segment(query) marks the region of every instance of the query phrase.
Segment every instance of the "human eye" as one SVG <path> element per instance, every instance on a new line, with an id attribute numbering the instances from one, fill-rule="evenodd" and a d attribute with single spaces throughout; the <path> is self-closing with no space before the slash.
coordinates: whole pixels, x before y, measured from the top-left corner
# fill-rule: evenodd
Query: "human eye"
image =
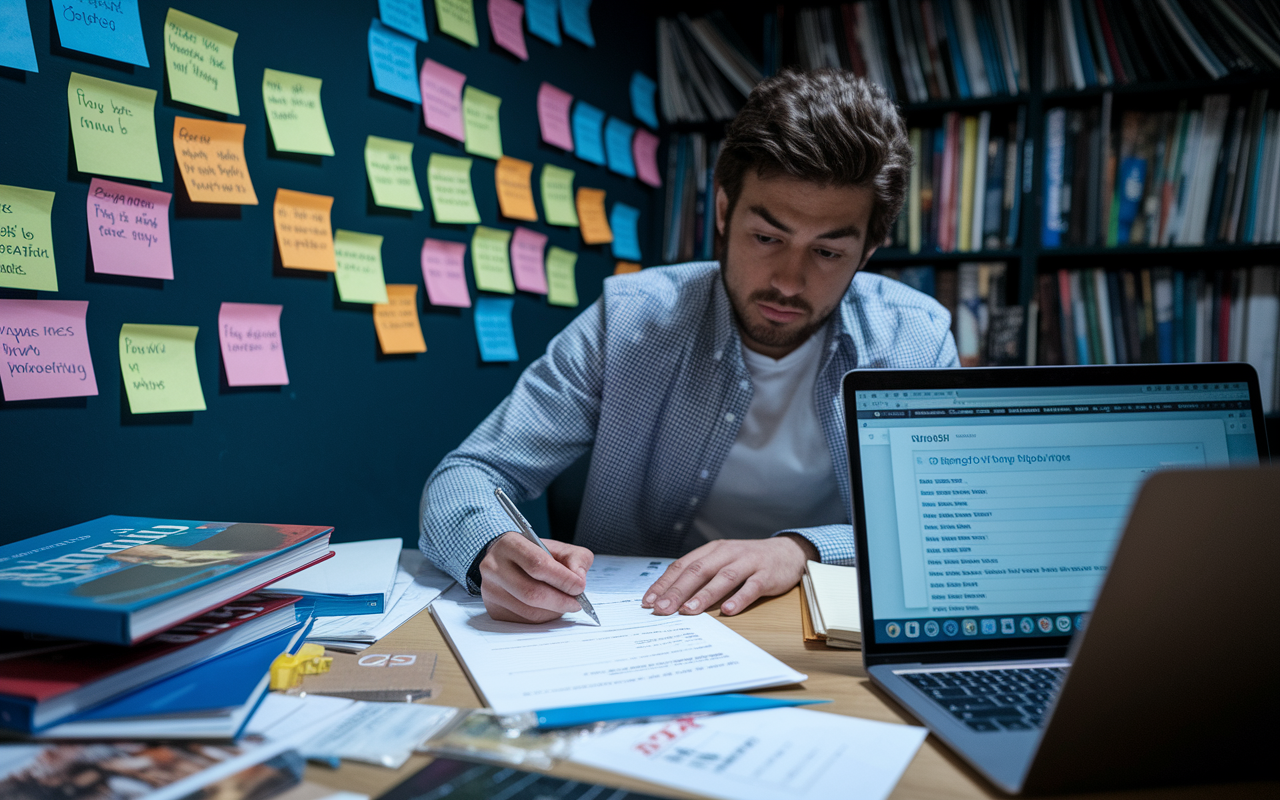
<path id="1" fill-rule="evenodd" d="M 771 244 L 781 241 L 775 237 L 760 233 L 753 234 L 757 241 L 762 244 Z"/>
<path id="2" fill-rule="evenodd" d="M 816 255 L 825 260 L 834 260 L 841 257 L 841 253 L 840 253 L 822 248 L 816 248 L 814 251 Z"/>

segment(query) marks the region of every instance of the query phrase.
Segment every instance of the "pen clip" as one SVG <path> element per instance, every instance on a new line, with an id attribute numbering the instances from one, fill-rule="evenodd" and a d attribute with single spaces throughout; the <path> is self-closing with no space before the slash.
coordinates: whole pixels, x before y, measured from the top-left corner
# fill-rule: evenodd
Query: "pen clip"
<path id="1" fill-rule="evenodd" d="M 514 523 L 522 530 L 519 531 L 536 542 L 537 538 L 531 526 L 515 505 L 502 490 L 500 487 L 495 487 L 494 493 L 504 510 Z"/>

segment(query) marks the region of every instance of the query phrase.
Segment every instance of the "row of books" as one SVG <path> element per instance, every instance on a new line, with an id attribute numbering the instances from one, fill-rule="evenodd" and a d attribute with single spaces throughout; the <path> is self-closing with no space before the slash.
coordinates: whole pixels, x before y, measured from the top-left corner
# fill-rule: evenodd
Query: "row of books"
<path id="1" fill-rule="evenodd" d="M 663 118 L 667 123 L 721 121 L 732 119 L 741 103 L 764 74 L 732 27 L 718 11 L 695 20 L 683 13 L 674 18 L 659 18 L 657 24 L 657 44 L 659 104 Z"/>
<path id="2" fill-rule="evenodd" d="M 721 142 L 710 140 L 701 133 L 674 134 L 669 138 L 664 223 L 663 256 L 665 263 L 675 263 L 693 260 L 709 260 L 715 257 L 714 183 L 713 176 Z"/>

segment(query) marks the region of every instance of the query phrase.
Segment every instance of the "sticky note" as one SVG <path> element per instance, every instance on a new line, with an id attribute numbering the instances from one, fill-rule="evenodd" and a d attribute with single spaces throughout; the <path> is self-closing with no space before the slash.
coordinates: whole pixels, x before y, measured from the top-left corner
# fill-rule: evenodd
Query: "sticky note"
<path id="1" fill-rule="evenodd" d="M 650 127 L 655 129 L 659 126 L 655 102 L 656 82 L 643 73 L 636 71 L 632 76 L 630 83 L 630 96 L 633 114 L 639 120 Z"/>
<path id="2" fill-rule="evenodd" d="M 428 238 L 424 240 L 421 252 L 421 265 L 429 300 L 435 306 L 470 307 L 471 301 L 464 272 L 465 243 L 440 240 Z"/>
<path id="3" fill-rule="evenodd" d="M 378 0 L 381 23 L 425 43 L 428 39 L 422 0 Z"/>
<path id="4" fill-rule="evenodd" d="M 477 299 L 474 314 L 474 320 L 482 362 L 504 362 L 517 361 L 519 357 L 517 350 L 511 316 L 514 303 L 513 298 L 481 297 Z"/>
<path id="5" fill-rule="evenodd" d="M 571 251 L 554 246 L 548 249 L 546 262 L 548 289 L 548 303 L 555 305 L 574 307 L 578 306 L 578 297 L 576 286 L 575 267 L 578 255 Z"/>
<path id="6" fill-rule="evenodd" d="M 368 47 L 371 71 L 375 87 L 378 91 L 415 103 L 421 103 L 420 89 L 416 79 L 416 41 L 400 34 L 383 25 L 379 20 L 373 19 L 368 32 Z"/>
<path id="7" fill-rule="evenodd" d="M 263 94 L 264 106 L 276 151 L 324 155 L 333 156 L 334 151 L 321 104 L 321 79 L 265 68 L 263 79 Z"/>
<path id="8" fill-rule="evenodd" d="M 575 145 L 575 154 L 580 158 L 593 164 L 606 165 L 606 159 L 602 139 L 605 112 L 580 100 L 574 106 L 572 117 L 573 134 Z"/>
<path id="9" fill-rule="evenodd" d="M 331 225 L 331 212 L 333 197 L 278 188 L 274 204 L 275 233 L 282 264 L 285 268 L 330 272 L 337 271 Z"/>
<path id="10" fill-rule="evenodd" d="M 344 303 L 387 303 L 387 295 L 381 255 L 382 236 L 337 229 L 334 239 L 334 250 L 337 267 L 335 277 L 340 298 Z"/>
<path id="11" fill-rule="evenodd" d="M 511 232 L 479 225 L 475 228 L 471 244 L 471 256 L 477 289 L 508 294 L 514 293 L 509 255 Z"/>
<path id="12" fill-rule="evenodd" d="M 478 46 L 478 36 L 475 19 L 473 0 L 435 0 L 438 24 L 441 31 L 473 46 Z"/>
<path id="13" fill-rule="evenodd" d="M 613 172 L 628 177 L 635 177 L 636 173 L 632 150 L 632 142 L 637 128 L 616 118 L 610 117 L 605 128 L 605 138 L 608 167 Z"/>
<path id="14" fill-rule="evenodd" d="M 438 153 L 431 153 L 428 166 L 428 183 L 435 220 L 439 223 L 450 223 L 471 224 L 480 222 L 480 216 L 475 202 L 470 175 L 472 158 L 448 156 Z"/>
<path id="15" fill-rule="evenodd" d="M 413 143 L 369 135 L 366 140 L 365 156 L 366 170 L 375 203 L 380 206 L 418 211 L 424 210 L 414 171 L 412 157 Z"/>
<path id="16" fill-rule="evenodd" d="M 610 215 L 610 227 L 613 235 L 612 252 L 615 258 L 624 260 L 639 261 L 641 257 L 638 232 L 639 209 L 620 203 L 614 203 Z"/>
<path id="17" fill-rule="evenodd" d="M 541 175 L 541 190 L 544 214 L 547 224 L 574 227 L 579 225 L 578 215 L 575 209 L 573 187 L 574 171 L 548 164 L 544 164 Z"/>
<path id="18" fill-rule="evenodd" d="M 143 40 L 137 0 L 55 0 L 53 5 L 60 43 L 63 47 L 144 67 L 150 67 Z"/>
<path id="19" fill-rule="evenodd" d="M 590 47 L 595 47 L 595 41 L 589 15 L 591 0 L 560 0 L 561 20 L 565 34 Z"/>
<path id="20" fill-rule="evenodd" d="M 90 396 L 98 394 L 85 323 L 88 301 L 16 299 L 0 299 L 0 380 L 6 401 L 13 401 L 63 397 Z"/>
<path id="21" fill-rule="evenodd" d="M 155 91 L 148 89 L 96 78 L 72 72 L 68 84 L 68 108 L 78 171 L 82 172 L 157 182 L 162 180 L 154 121 Z"/>
<path id="22" fill-rule="evenodd" d="M 657 164 L 657 154 L 659 139 L 656 135 L 644 130 L 638 130 L 633 141 L 633 153 L 637 176 L 641 181 L 652 187 L 660 187 L 662 183 Z"/>
<path id="23" fill-rule="evenodd" d="M 541 294 L 546 294 L 548 290 L 545 271 L 543 253 L 548 240 L 547 236 L 524 227 L 517 227 L 512 238 L 511 247 L 511 259 L 516 288 L 524 291 Z"/>
<path id="24" fill-rule="evenodd" d="M 258 201 L 246 165 L 243 146 L 245 124 L 177 117 L 174 123 L 174 147 L 179 169 L 191 200 L 197 202 L 250 205 L 257 205 Z"/>
<path id="25" fill-rule="evenodd" d="M 469 153 L 499 160 L 503 154 L 499 116 L 501 98 L 468 85 L 464 90 L 463 105 L 466 133 L 465 150 Z"/>
<path id="26" fill-rule="evenodd" d="M 529 57 L 523 33 L 523 24 L 524 7 L 513 0 L 488 0 L 488 13 L 493 41 L 522 60 L 527 61 Z"/>
<path id="27" fill-rule="evenodd" d="M 51 224 L 51 212 L 55 193 L 0 184 L 0 286 L 20 289 L 58 291 Z"/>
<path id="28" fill-rule="evenodd" d="M 419 353 L 427 350 L 417 312 L 417 284 L 386 284 L 388 303 L 373 305 L 374 323 L 382 353 L 387 354 Z"/>
<path id="29" fill-rule="evenodd" d="M 605 190 L 581 187 L 577 189 L 576 200 L 577 213 L 580 223 L 580 229 L 584 243 L 591 245 L 613 242 L 613 236 L 604 208 Z"/>
<path id="30" fill-rule="evenodd" d="M 530 221 L 537 221 L 537 213 L 535 207 L 531 184 L 533 163 L 505 156 L 498 161 L 495 171 L 496 190 L 502 215 L 509 218 Z"/>
<path id="31" fill-rule="evenodd" d="M 94 178 L 91 182 L 87 197 L 87 220 L 94 271 L 100 273 L 162 279 L 174 279 L 173 271 L 169 216 L 172 195 L 167 192 Z"/>
<path id="32" fill-rule="evenodd" d="M 465 125 L 462 108 L 462 92 L 466 79 L 466 75 L 428 58 L 424 60 L 419 77 L 422 99 L 422 110 L 425 124 L 429 128 L 459 141 L 464 141 L 466 137 Z"/>
<path id="33" fill-rule="evenodd" d="M 26 0 L 0 0 L 0 66 L 33 72 L 38 72 L 38 68 L 26 5 Z"/>
<path id="34" fill-rule="evenodd" d="M 530 33 L 553 45 L 560 46 L 562 42 L 560 32 L 558 13 L 558 0 L 526 0 L 525 8 L 528 19 L 528 26 Z"/>
<path id="35" fill-rule="evenodd" d="M 221 352 L 228 385 L 236 386 L 287 385 L 289 381 L 280 331 L 281 305 L 222 302 L 220 308 L 218 321 Z"/>
<path id="36" fill-rule="evenodd" d="M 195 326 L 138 324 L 125 323 L 121 328 L 119 339 L 120 364 L 131 413 L 136 414 L 194 411 L 204 411 L 206 407 L 198 373 L 194 347 L 199 328 Z"/>
<path id="37" fill-rule="evenodd" d="M 233 53 L 238 33 L 177 10 L 170 8 L 166 17 L 164 41 L 165 56 L 170 95 L 173 100 L 232 115 L 240 115 L 233 66 Z"/>
<path id="38" fill-rule="evenodd" d="M 623 275 L 633 273 L 640 272 L 642 268 L 640 263 L 625 261 L 618 261 L 615 266 L 614 275 Z"/>
<path id="39" fill-rule="evenodd" d="M 570 108 L 573 102 L 572 95 L 544 81 L 540 86 L 537 98 L 537 104 L 541 135 L 545 142 L 570 152 L 574 151 L 574 142 L 570 116 Z"/>

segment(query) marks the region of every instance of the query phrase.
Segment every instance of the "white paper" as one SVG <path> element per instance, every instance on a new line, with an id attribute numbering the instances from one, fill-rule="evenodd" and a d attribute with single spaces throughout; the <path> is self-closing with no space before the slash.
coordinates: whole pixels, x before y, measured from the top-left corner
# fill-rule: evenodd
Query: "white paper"
<path id="1" fill-rule="evenodd" d="M 403 765 L 413 753 L 413 749 L 454 717 L 457 708 L 399 702 L 357 702 L 350 713 L 344 715 L 340 725 L 332 726 L 298 746 L 299 751 L 308 758 L 322 758 L 335 757 L 366 762 L 395 769 Z"/>
<path id="2" fill-rule="evenodd" d="M 359 596 L 382 594 L 384 611 L 389 607 L 388 600 L 398 572 L 398 560 L 403 544 L 400 538 L 334 544 L 330 545 L 335 555 L 316 565 L 300 571 L 266 587 L 265 591 L 277 593 L 291 593 L 312 595 Z"/>
<path id="3" fill-rule="evenodd" d="M 430 564 L 418 550 L 405 548 L 400 554 L 397 575 L 386 612 L 378 614 L 318 618 L 307 639 L 340 649 L 361 649 L 384 637 L 424 609 L 437 597 L 454 583 L 453 579 Z"/>
<path id="4" fill-rule="evenodd" d="M 736 800 L 880 800 L 888 796 L 924 740 L 926 729 L 793 708 L 778 709 L 690 718 L 658 723 L 628 725 L 578 740 L 573 746 L 572 761 L 705 795 Z"/>
<path id="5" fill-rule="evenodd" d="M 597 555 L 587 575 L 586 582 L 586 591 L 589 599 L 600 594 L 626 594 L 641 597 L 665 571 L 675 559 L 629 557 Z"/>

